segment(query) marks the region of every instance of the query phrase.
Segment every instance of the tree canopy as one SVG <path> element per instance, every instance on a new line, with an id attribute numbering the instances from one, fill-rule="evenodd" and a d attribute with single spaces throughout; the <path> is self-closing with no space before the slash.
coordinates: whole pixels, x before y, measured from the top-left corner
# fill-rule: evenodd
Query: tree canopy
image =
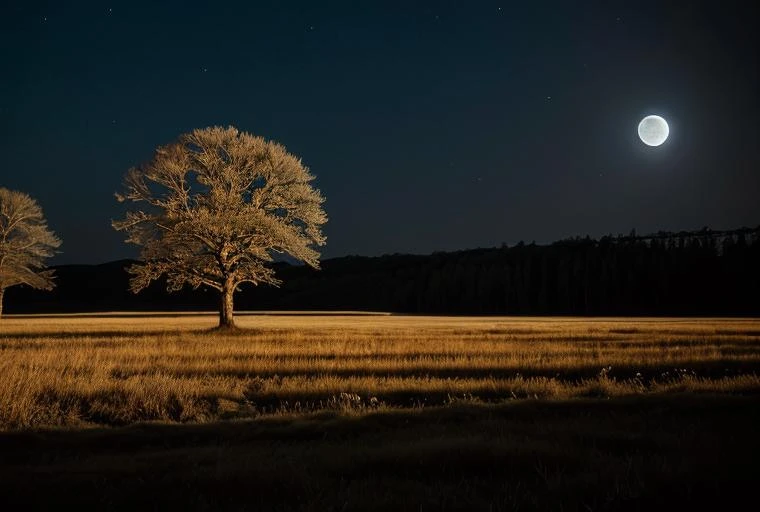
<path id="1" fill-rule="evenodd" d="M 23 284 L 33 288 L 48 290 L 54 288 L 53 270 L 46 270 L 44 260 L 54 255 L 61 242 L 48 227 L 41 208 L 33 198 L 22 192 L 0 188 L 0 316 L 2 312 L 2 305 L 5 289 L 12 286 Z"/>
<path id="2" fill-rule="evenodd" d="M 324 197 L 311 184 L 314 178 L 300 160 L 278 143 L 240 131 L 233 127 L 209 127 L 181 135 L 174 143 L 156 148 L 153 159 L 141 166 L 130 169 L 126 175 L 123 192 L 117 194 L 117 200 L 140 204 L 138 208 L 127 212 L 123 220 L 113 221 L 114 228 L 128 233 L 127 241 L 142 246 L 141 257 L 143 263 L 131 267 L 131 290 L 136 293 L 161 276 L 166 276 L 168 290 L 175 291 L 186 285 L 207 287 L 220 291 L 220 326 L 233 327 L 233 293 L 243 283 L 276 285 L 280 283 L 269 264 L 277 254 L 286 254 L 315 268 L 319 267 L 319 247 L 327 241 L 320 228 L 328 219 L 322 208 Z"/>

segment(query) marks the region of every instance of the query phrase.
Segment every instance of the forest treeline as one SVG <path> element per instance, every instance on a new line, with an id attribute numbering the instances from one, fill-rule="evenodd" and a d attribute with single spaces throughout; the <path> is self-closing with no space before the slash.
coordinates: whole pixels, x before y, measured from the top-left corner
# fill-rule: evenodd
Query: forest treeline
<path id="1" fill-rule="evenodd" d="M 325 260 L 320 272 L 307 267 L 276 263 L 278 277 L 284 281 L 280 288 L 244 286 L 236 299 L 236 310 L 364 310 L 435 314 L 596 315 L 713 315 L 760 316 L 760 227 L 734 230 L 669 233 L 567 239 L 548 245 L 527 244 L 421 255 L 351 256 Z M 168 295 L 162 281 L 134 296 L 128 290 L 127 260 L 94 266 L 55 266 L 58 286 L 50 293 L 19 287 L 8 291 L 7 313 L 128 310 L 188 310 L 217 308 L 217 294 L 191 289 Z"/>

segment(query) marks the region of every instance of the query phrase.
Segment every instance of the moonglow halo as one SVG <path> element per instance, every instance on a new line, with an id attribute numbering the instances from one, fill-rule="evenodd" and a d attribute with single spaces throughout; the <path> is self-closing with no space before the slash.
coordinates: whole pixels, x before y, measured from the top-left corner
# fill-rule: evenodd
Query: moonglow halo
<path id="1" fill-rule="evenodd" d="M 662 117 L 655 115 L 650 115 L 642 119 L 638 126 L 638 134 L 643 143 L 649 146 L 659 146 L 665 142 L 669 135 L 669 127 L 666 121 Z"/>

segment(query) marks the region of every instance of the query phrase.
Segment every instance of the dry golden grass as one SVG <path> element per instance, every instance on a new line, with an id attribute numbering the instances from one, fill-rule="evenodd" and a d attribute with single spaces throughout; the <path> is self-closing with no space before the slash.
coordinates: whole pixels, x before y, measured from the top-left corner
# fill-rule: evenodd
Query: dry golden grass
<path id="1" fill-rule="evenodd" d="M 121 425 L 141 421 L 199 422 L 273 414 L 300 414 L 329 408 L 357 415 L 369 410 L 446 404 L 454 402 L 625 395 L 674 392 L 756 393 L 760 388 L 760 321 L 752 319 L 692 319 L 432 317 L 372 315 L 239 315 L 240 332 L 221 333 L 210 330 L 217 322 L 215 315 L 154 315 L 22 316 L 0 319 L 0 430 L 51 426 Z"/>

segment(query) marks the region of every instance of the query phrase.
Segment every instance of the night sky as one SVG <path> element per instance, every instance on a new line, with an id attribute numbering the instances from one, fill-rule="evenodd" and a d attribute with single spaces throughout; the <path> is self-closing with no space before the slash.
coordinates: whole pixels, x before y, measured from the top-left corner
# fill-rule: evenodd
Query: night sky
<path id="1" fill-rule="evenodd" d="M 114 197 L 128 168 L 150 159 L 153 149 L 194 128 L 225 124 L 279 141 L 308 164 L 327 200 L 326 258 L 350 254 L 421 253 L 527 242 L 547 243 L 565 237 L 665 230 L 718 229 L 760 225 L 758 17 L 751 2 L 540 2 L 207 2 L 158 2 L 40 3 L 4 0 L 0 8 L 0 185 L 29 193 L 41 203 L 52 229 L 63 239 L 62 252 L 52 263 L 98 263 L 137 255 L 109 225 L 123 213 Z M 637 122 L 647 114 L 660 114 L 670 123 L 670 138 L 660 148 L 645 147 L 636 134 Z"/>

